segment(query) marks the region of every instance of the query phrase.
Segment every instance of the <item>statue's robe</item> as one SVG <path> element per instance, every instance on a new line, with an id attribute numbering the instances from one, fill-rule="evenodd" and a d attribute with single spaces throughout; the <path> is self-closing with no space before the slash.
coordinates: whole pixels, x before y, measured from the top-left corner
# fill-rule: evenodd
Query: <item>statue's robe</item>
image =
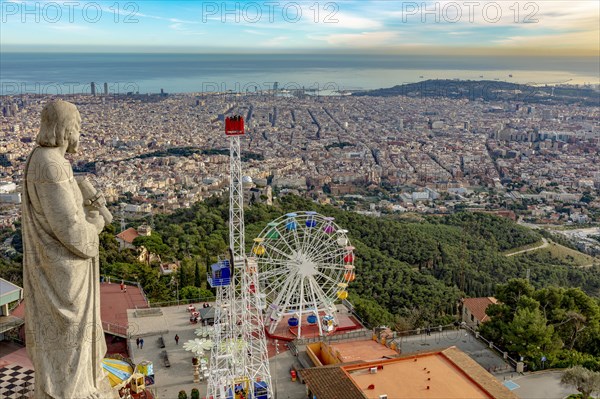
<path id="1" fill-rule="evenodd" d="M 86 220 L 81 192 L 74 177 L 70 163 L 64 158 L 59 148 L 36 147 L 28 159 L 25 170 L 22 205 L 23 260 L 26 342 L 27 350 L 35 369 L 35 398 L 74 399 L 113 397 L 101 366 L 101 361 L 106 352 L 106 348 L 100 315 L 99 274 L 98 257 L 99 240 L 97 228 Z"/>

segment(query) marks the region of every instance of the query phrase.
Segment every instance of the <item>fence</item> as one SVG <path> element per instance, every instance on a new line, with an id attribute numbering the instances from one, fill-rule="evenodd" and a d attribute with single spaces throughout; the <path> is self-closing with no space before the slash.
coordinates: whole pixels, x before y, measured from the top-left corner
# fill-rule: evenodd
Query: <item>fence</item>
<path id="1" fill-rule="evenodd" d="M 104 332 L 109 333 L 123 337 L 127 338 L 128 336 L 127 331 L 128 333 L 128 326 L 111 323 L 103 321 L 102 322 L 102 327 L 104 331 Z"/>
<path id="2" fill-rule="evenodd" d="M 156 302 L 149 304 L 150 308 L 175 306 L 184 305 L 195 304 L 207 302 L 211 302 L 215 301 L 215 296 L 209 297 L 202 297 L 190 299 L 181 299 L 177 301 Z"/>
<path id="3" fill-rule="evenodd" d="M 107 275 L 101 275 L 101 282 L 113 283 L 118 284 L 122 282 L 128 285 L 132 285 L 137 287 L 140 291 L 147 305 L 150 306 L 150 303 L 148 298 L 143 288 L 139 282 L 135 281 L 128 280 L 113 276 Z"/>
<path id="4" fill-rule="evenodd" d="M 302 338 L 294 340 L 293 343 L 295 351 L 297 352 L 297 346 L 302 345 L 306 345 L 311 343 L 318 342 L 322 341 L 328 343 L 360 338 L 363 338 L 371 335 L 371 331 L 366 329 L 362 329 L 357 331 L 351 331 L 344 333 L 332 335 L 324 336 L 319 336 L 307 338 Z"/>
<path id="5" fill-rule="evenodd" d="M 507 352 L 506 352 L 501 348 L 497 346 L 491 341 L 488 340 L 482 336 L 475 330 L 467 325 L 462 325 L 462 329 L 463 328 L 470 333 L 477 339 L 486 344 L 488 348 L 496 352 L 514 368 L 516 369 L 518 361 L 510 357 Z"/>

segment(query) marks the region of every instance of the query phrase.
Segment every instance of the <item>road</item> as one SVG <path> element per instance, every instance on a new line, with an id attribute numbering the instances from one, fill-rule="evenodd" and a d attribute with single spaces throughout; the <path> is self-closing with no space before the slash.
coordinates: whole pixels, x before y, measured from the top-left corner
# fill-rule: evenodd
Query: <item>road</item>
<path id="1" fill-rule="evenodd" d="M 534 251 L 547 247 L 549 244 L 546 238 L 542 237 L 543 244 L 542 244 L 539 246 L 527 249 L 512 253 L 505 255 L 508 257 L 513 256 L 524 253 L 532 251 Z"/>

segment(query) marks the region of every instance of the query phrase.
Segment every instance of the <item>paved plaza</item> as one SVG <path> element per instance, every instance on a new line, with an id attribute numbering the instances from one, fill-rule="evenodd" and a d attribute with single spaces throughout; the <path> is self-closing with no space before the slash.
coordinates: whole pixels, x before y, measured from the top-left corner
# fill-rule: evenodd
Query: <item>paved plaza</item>
<path id="1" fill-rule="evenodd" d="M 512 391 L 522 399 L 562 399 L 578 391 L 560 383 L 560 380 L 563 373 L 562 371 L 542 371 L 518 376 L 512 380 L 520 387 Z"/>
<path id="2" fill-rule="evenodd" d="M 140 317 L 136 317 L 135 310 L 128 310 L 130 329 L 132 336 L 129 342 L 130 352 L 132 359 L 136 364 L 145 360 L 152 361 L 154 365 L 155 377 L 155 384 L 152 389 L 159 399 L 176 399 L 180 390 L 184 390 L 189 395 L 193 388 L 199 389 L 202 398 L 206 393 L 206 380 L 197 384 L 193 382 L 192 353 L 183 349 L 183 344 L 187 341 L 197 338 L 194 331 L 202 325 L 190 323 L 187 305 L 160 308 L 162 314 Z M 280 354 L 270 359 L 273 386 L 276 393 L 275 399 L 302 399 L 306 397 L 304 385 L 297 382 L 292 382 L 289 372 L 292 366 L 298 360 L 286 349 L 285 342 L 279 341 L 279 348 Z M 166 350 L 171 367 L 166 368 L 160 354 Z M 144 338 L 144 345 L 142 349 L 136 348 L 136 337 Z M 164 339 L 165 348 L 160 348 L 158 340 L 161 335 Z M 274 342 L 269 340 L 270 351 L 275 352 Z M 177 333 L 180 338 L 178 346 L 174 338 Z M 207 351 L 206 357 L 211 357 Z M 201 303 L 195 307 L 201 307 Z"/>
<path id="3" fill-rule="evenodd" d="M 430 336 L 425 333 L 397 338 L 400 340 L 400 348 L 403 355 L 441 350 L 454 346 L 466 353 L 474 360 L 485 369 L 495 375 L 509 372 L 513 369 L 504 360 L 471 334 L 463 329 L 451 329 L 453 330 L 432 331 Z"/>

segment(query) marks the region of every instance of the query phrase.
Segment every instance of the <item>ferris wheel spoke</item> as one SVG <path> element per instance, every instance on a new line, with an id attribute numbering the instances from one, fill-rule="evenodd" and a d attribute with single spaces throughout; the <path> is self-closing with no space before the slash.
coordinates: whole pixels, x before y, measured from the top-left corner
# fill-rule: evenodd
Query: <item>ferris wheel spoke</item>
<path id="1" fill-rule="evenodd" d="M 314 276 L 309 276 L 308 281 L 310 287 L 310 291 L 312 303 L 315 310 L 318 314 L 319 306 L 319 305 L 316 298 L 320 296 L 316 293 L 320 290 L 313 277 Z"/>
<path id="2" fill-rule="evenodd" d="M 325 273 L 330 276 L 341 276 L 345 270 L 344 266 L 339 265 L 323 264 L 318 264 L 316 268 L 319 272 Z"/>
<path id="3" fill-rule="evenodd" d="M 280 249 L 275 246 L 273 246 L 269 244 L 263 244 L 267 253 L 270 253 L 267 251 L 271 250 L 275 253 L 276 253 L 283 257 L 287 259 L 292 259 L 292 255 L 284 252 Z"/>
<path id="4" fill-rule="evenodd" d="M 272 280 L 272 279 L 277 277 L 286 276 L 289 272 L 289 271 L 283 268 L 274 268 L 267 271 L 261 272 L 259 281 L 267 281 Z"/>
<path id="5" fill-rule="evenodd" d="M 280 288 L 279 292 L 276 297 L 274 303 L 281 308 L 282 304 L 281 300 L 286 293 L 290 290 L 292 282 L 295 278 L 296 276 L 292 273 L 290 273 L 286 278 L 282 286 L 280 287 L 275 287 L 274 285 L 273 289 Z"/>
<path id="6" fill-rule="evenodd" d="M 321 236 L 326 238 L 325 239 L 316 241 L 309 252 L 309 256 L 315 256 L 320 253 L 322 253 L 325 249 L 330 248 L 332 244 L 337 246 L 337 242 L 333 240 L 331 240 L 331 237 L 325 234 Z"/>
<path id="7" fill-rule="evenodd" d="M 284 268 L 290 268 L 291 262 L 289 259 L 285 259 L 269 257 L 268 257 L 261 259 L 259 262 L 259 270 L 264 270 L 274 265 L 280 266 Z"/>
<path id="8" fill-rule="evenodd" d="M 318 299 L 314 300 L 320 302 L 320 306 L 318 306 L 318 309 L 324 309 L 327 307 L 328 301 L 327 294 L 322 288 L 317 281 L 312 275 L 311 278 L 311 283 L 313 287 L 314 296 Z"/>
<path id="9" fill-rule="evenodd" d="M 282 297 L 285 297 L 284 301 L 282 301 L 281 308 L 282 312 L 286 312 L 290 307 L 292 297 L 297 291 L 296 287 L 301 283 L 302 279 L 293 278 L 289 281 L 292 281 L 289 287 L 289 288 Z"/>
<path id="10" fill-rule="evenodd" d="M 328 236 L 323 232 L 323 228 L 318 222 L 317 225 L 309 230 L 314 231 L 314 235 L 312 233 L 308 240 L 307 251 L 308 251 L 324 241 L 326 241 L 322 239 Z"/>
<path id="11" fill-rule="evenodd" d="M 307 223 L 312 219 L 307 219 L 305 223 L 306 229 L 305 228 L 306 233 L 303 239 L 302 252 L 307 253 L 311 247 L 312 246 L 314 245 L 313 237 L 319 236 L 318 235 L 318 223 L 313 217 L 312 221 L 313 220 L 316 222 L 314 227 L 308 227 Z"/>
<path id="12" fill-rule="evenodd" d="M 278 231 L 279 237 L 278 239 L 273 242 L 272 246 L 276 247 L 281 250 L 283 251 L 283 248 L 279 248 L 278 246 L 273 244 L 284 244 L 286 248 L 287 247 L 289 251 L 289 256 L 287 257 L 291 256 L 297 252 L 299 250 L 298 249 L 293 249 L 289 242 L 289 235 Z"/>
<path id="13" fill-rule="evenodd" d="M 330 277 L 319 271 L 318 271 L 314 274 L 320 277 L 325 280 L 329 283 L 336 286 L 340 282 L 336 281 Z"/>
<path id="14" fill-rule="evenodd" d="M 310 258 L 314 263 L 322 262 L 335 262 L 343 260 L 343 252 L 338 250 L 328 251 L 324 249 L 322 251 L 314 254 Z"/>

